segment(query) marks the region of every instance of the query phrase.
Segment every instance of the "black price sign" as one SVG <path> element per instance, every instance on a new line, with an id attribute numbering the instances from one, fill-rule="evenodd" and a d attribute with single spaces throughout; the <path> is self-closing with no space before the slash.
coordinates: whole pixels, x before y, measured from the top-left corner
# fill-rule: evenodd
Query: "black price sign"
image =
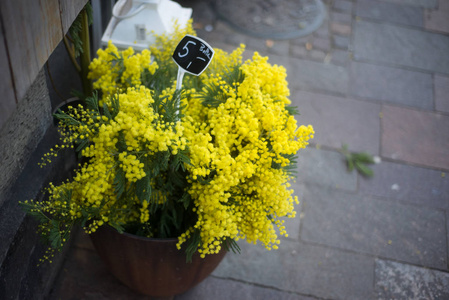
<path id="1" fill-rule="evenodd" d="M 203 40 L 197 37 L 189 35 L 186 35 L 180 42 L 176 48 L 174 52 L 172 57 L 179 67 L 183 69 L 184 71 L 193 75 L 199 76 L 208 66 L 214 54 L 214 50 Z"/>

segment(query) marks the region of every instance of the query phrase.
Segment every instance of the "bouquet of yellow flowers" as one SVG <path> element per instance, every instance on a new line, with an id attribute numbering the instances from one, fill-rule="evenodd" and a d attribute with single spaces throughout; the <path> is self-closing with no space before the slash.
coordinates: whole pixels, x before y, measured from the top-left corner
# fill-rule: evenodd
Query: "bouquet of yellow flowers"
<path id="1" fill-rule="evenodd" d="M 181 91 L 176 89 L 177 66 L 170 57 L 180 39 L 186 34 L 195 34 L 190 24 L 184 30 L 177 29 L 172 35 L 159 36 L 154 47 L 136 54 L 131 48 L 120 52 L 111 42 L 105 50 L 98 50 L 98 57 L 91 62 L 89 76 L 98 92 L 87 98 L 85 106 L 73 107 L 56 115 L 60 120 L 61 142 L 60 148 L 75 147 L 83 159 L 72 180 L 48 187 L 49 199 L 43 202 L 29 201 L 22 203 L 28 212 L 40 220 L 40 231 L 49 241 L 52 249 L 61 249 L 75 224 L 80 224 L 87 233 L 95 232 L 100 226 L 109 225 L 122 232 L 157 238 L 178 237 L 178 249 L 186 242 L 187 259 L 197 251 L 203 256 L 218 252 L 222 247 L 238 251 L 237 240 L 244 239 L 251 243 L 261 242 L 269 249 L 276 249 L 279 243 L 278 234 L 287 236 L 283 217 L 295 217 L 294 204 L 298 202 L 288 184 L 295 170 L 296 152 L 307 145 L 314 132 L 311 126 L 298 126 L 294 116 L 297 108 L 290 106 L 285 68 L 269 64 L 267 58 L 255 53 L 252 59 L 242 62 L 243 45 L 230 53 L 217 49 L 208 69 L 202 75 L 185 77 Z M 56 154 L 49 153 L 48 159 Z M 177 107 L 178 98 L 181 104 Z"/>

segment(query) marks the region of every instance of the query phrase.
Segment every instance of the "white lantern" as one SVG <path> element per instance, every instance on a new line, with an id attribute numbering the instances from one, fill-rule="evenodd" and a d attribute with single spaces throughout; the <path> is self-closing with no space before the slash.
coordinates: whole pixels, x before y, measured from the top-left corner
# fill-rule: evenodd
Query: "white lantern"
<path id="1" fill-rule="evenodd" d="M 125 49 L 131 46 L 138 51 L 146 49 L 155 42 L 154 34 L 173 33 L 175 21 L 183 29 L 192 15 L 192 8 L 183 8 L 178 3 L 168 0 L 119 0 L 114 6 L 113 11 L 113 15 L 105 31 L 101 40 L 104 47 L 110 39 L 117 48 Z"/>

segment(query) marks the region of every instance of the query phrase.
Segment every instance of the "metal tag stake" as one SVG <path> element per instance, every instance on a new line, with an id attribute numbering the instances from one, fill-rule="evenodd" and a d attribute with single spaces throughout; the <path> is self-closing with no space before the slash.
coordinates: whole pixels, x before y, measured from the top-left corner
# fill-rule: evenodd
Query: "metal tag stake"
<path id="1" fill-rule="evenodd" d="M 182 86 L 182 82 L 185 72 L 185 70 L 180 67 L 178 67 L 177 79 L 176 90 L 181 90 Z"/>

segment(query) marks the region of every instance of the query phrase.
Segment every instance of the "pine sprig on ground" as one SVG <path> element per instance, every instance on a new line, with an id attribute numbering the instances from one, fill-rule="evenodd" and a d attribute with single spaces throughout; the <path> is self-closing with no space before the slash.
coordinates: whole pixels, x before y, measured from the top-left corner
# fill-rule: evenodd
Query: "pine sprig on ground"
<path id="1" fill-rule="evenodd" d="M 373 170 L 366 165 L 375 163 L 373 156 L 368 153 L 364 152 L 350 152 L 347 145 L 343 145 L 340 151 L 345 157 L 347 165 L 348 172 L 352 172 L 355 168 L 362 176 L 368 177 L 372 177 L 374 174 Z"/>

